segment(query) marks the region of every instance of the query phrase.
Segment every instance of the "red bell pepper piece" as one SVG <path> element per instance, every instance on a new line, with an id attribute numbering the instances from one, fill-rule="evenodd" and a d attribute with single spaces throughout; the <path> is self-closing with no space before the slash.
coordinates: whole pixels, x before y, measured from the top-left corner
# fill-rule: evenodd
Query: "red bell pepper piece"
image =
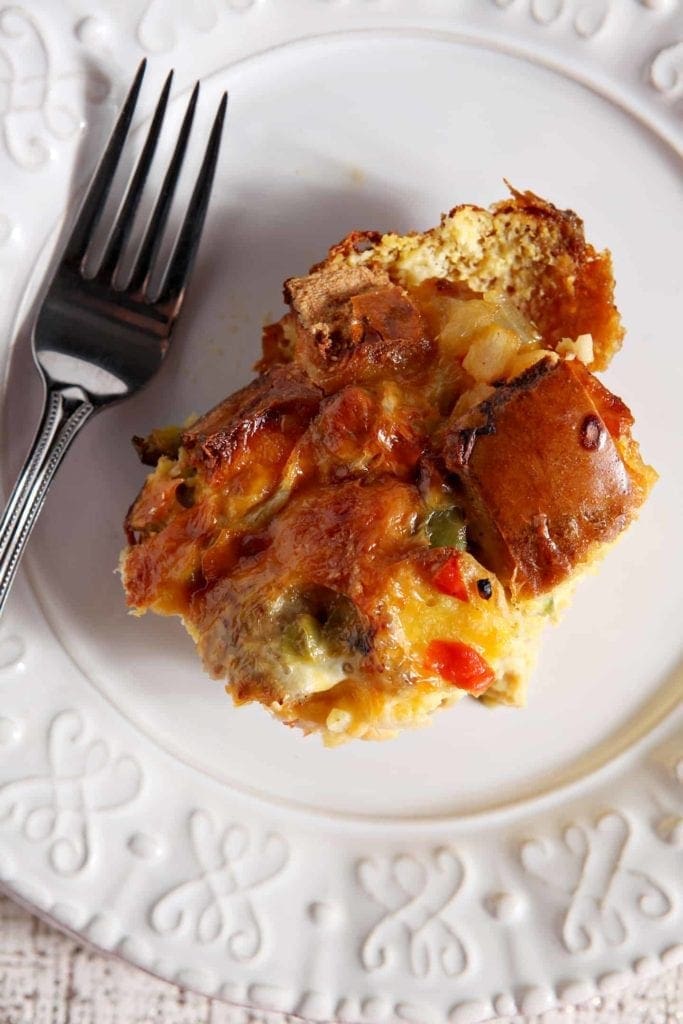
<path id="1" fill-rule="evenodd" d="M 437 589 L 443 593 L 463 601 L 467 602 L 469 598 L 466 586 L 461 574 L 459 554 L 452 554 L 433 575 L 432 580 Z"/>
<path id="2" fill-rule="evenodd" d="M 429 644 L 426 654 L 427 667 L 439 674 L 442 678 L 460 688 L 466 690 L 476 696 L 480 695 L 488 688 L 495 678 L 495 673 L 489 664 L 473 647 L 457 641 L 435 640 Z"/>

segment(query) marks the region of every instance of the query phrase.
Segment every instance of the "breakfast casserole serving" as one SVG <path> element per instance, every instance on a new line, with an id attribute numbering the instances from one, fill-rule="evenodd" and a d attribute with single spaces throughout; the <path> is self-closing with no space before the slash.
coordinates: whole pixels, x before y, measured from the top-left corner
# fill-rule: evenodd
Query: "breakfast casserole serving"
<path id="1" fill-rule="evenodd" d="M 580 218 L 528 193 L 516 193 L 490 210 L 460 205 L 424 234 L 351 233 L 306 275 L 285 282 L 286 316 L 265 328 L 257 378 L 185 429 L 162 429 L 134 442 L 144 463 L 155 466 L 126 517 L 127 546 L 120 563 L 129 608 L 181 616 L 210 675 L 223 680 L 237 705 L 257 700 L 279 719 L 335 744 L 351 738 L 380 739 L 428 721 L 432 713 L 468 694 L 490 704 L 522 705 L 541 632 L 564 608 L 576 582 L 632 521 L 656 478 L 631 436 L 632 414 L 593 374 L 605 368 L 622 342 L 623 328 L 614 302 L 611 258 L 586 242 Z"/>

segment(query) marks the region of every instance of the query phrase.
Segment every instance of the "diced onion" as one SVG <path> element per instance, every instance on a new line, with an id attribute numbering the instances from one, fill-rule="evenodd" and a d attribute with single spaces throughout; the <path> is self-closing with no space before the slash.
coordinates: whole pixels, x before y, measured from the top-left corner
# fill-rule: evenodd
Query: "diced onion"
<path id="1" fill-rule="evenodd" d="M 508 364 L 517 353 L 519 349 L 520 343 L 518 335 L 506 328 L 495 326 L 488 329 L 477 337 L 471 345 L 463 361 L 463 368 L 479 383 L 491 383 L 503 377 Z"/>
<path id="2" fill-rule="evenodd" d="M 473 336 L 478 332 L 489 327 L 494 323 L 497 313 L 497 308 L 490 303 L 477 299 L 464 300 L 460 299 L 443 300 L 446 318 L 439 336 L 439 340 L 442 351 L 457 358 L 465 355 L 470 347 Z"/>
<path id="3" fill-rule="evenodd" d="M 594 358 L 593 339 L 591 333 L 579 335 L 575 340 L 568 338 L 564 338 L 557 344 L 556 349 L 557 353 L 567 359 L 576 358 L 586 365 L 592 363 Z"/>

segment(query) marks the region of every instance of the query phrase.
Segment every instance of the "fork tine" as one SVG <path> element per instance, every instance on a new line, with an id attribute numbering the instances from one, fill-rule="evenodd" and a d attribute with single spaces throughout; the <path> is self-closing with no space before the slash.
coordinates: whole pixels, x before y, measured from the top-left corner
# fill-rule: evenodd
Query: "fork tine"
<path id="1" fill-rule="evenodd" d="M 126 192 L 125 197 L 116 218 L 110 238 L 97 275 L 100 279 L 109 280 L 113 275 L 133 224 L 143 189 L 157 145 L 169 97 L 174 71 L 170 70 L 161 93 L 147 137 Z"/>
<path id="2" fill-rule="evenodd" d="M 151 267 L 161 242 L 186 150 L 199 92 L 199 81 L 194 86 L 180 130 L 174 151 L 162 185 L 161 190 L 148 225 L 130 278 L 126 287 L 128 291 L 134 292 L 143 289 Z"/>
<path id="3" fill-rule="evenodd" d="M 211 131 L 202 163 L 192 194 L 157 301 L 164 303 L 176 301 L 177 305 L 174 314 L 178 311 L 186 282 L 191 271 L 200 238 L 209 201 L 221 143 L 222 131 L 227 106 L 228 94 L 224 93 L 220 102 Z"/>
<path id="4" fill-rule="evenodd" d="M 62 262 L 80 263 L 84 257 L 94 229 L 100 217 L 107 198 L 133 116 L 146 67 L 146 59 L 143 59 L 138 68 L 135 78 L 116 123 L 89 189 L 81 207 L 76 223 L 67 244 Z"/>

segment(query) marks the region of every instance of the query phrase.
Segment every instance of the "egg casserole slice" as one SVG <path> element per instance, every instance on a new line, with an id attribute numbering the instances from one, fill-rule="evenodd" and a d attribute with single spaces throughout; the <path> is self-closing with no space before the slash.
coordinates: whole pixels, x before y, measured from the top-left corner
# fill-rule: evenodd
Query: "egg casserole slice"
<path id="1" fill-rule="evenodd" d="M 320 733 L 329 746 L 354 738 L 381 739 L 429 721 L 433 712 L 468 695 L 491 704 L 522 705 L 542 630 L 567 604 L 575 583 L 632 521 L 656 478 L 632 438 L 629 408 L 596 378 L 622 342 L 623 328 L 614 302 L 611 257 L 588 244 L 580 218 L 533 195 L 516 192 L 489 210 L 459 205 L 432 230 L 403 236 L 354 231 L 306 275 L 284 283 L 289 312 L 264 330 L 263 354 L 252 382 L 185 429 L 164 429 L 134 440 L 142 460 L 154 467 L 126 516 L 121 573 L 130 610 L 181 616 L 208 673 L 223 681 L 236 704 L 258 701 L 285 724 Z"/>

